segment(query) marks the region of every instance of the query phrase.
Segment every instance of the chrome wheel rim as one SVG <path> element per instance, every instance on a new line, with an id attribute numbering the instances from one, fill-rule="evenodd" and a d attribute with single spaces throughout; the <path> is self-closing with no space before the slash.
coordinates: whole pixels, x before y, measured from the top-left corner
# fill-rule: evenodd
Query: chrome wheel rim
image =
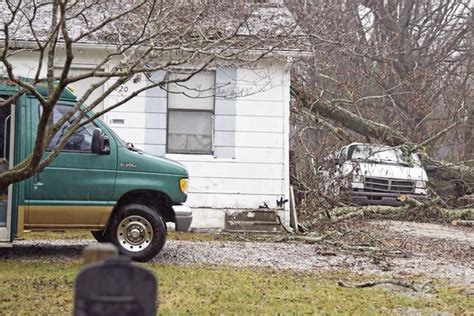
<path id="1" fill-rule="evenodd" d="M 133 215 L 134 216 L 129 216 L 122 220 L 119 225 L 117 231 L 117 238 L 121 247 L 131 252 L 139 252 L 144 250 L 150 245 L 153 238 L 153 232 L 151 224 L 144 217 Z"/>

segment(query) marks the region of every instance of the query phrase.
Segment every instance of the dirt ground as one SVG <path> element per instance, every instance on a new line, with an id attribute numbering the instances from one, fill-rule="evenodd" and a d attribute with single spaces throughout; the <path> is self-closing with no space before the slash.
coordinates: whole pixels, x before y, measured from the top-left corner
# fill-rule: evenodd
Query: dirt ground
<path id="1" fill-rule="evenodd" d="M 418 238 L 424 238 L 422 237 L 430 238 L 434 240 L 443 240 L 447 241 L 452 240 L 456 242 L 465 242 L 474 245 L 474 229 L 467 227 L 452 226 L 426 223 L 406 222 L 398 221 L 373 221 L 369 224 L 385 226 L 390 232 L 399 233 L 403 235 L 412 236 Z"/>
<path id="2" fill-rule="evenodd" d="M 474 228 L 470 227 L 455 226 L 425 223 L 394 221 L 372 221 L 367 224 L 375 229 L 383 231 L 382 235 L 386 242 L 391 243 L 396 247 L 403 249 L 410 255 L 417 257 L 422 261 L 425 259 L 444 260 L 448 263 L 464 265 L 472 270 L 474 267 Z"/>
<path id="3" fill-rule="evenodd" d="M 375 273 L 393 277 L 402 277 L 406 275 L 421 275 L 428 278 L 441 278 L 453 283 L 474 284 L 474 229 L 470 228 L 423 223 L 392 221 L 358 221 L 338 227 L 334 234 L 320 242 L 314 243 L 299 241 L 282 241 L 282 236 L 270 236 L 264 241 L 216 241 L 168 240 L 164 250 L 151 262 L 184 266 L 191 265 L 219 265 L 243 267 L 268 267 L 277 270 L 285 270 L 311 272 L 340 270 L 361 273 Z M 49 261 L 67 261 L 80 258 L 83 247 L 96 242 L 92 240 L 78 239 L 68 240 L 33 240 L 17 241 L 12 249 L 0 249 L 0 259 L 11 259 Z M 238 235 L 234 240 L 246 240 L 250 236 Z"/>

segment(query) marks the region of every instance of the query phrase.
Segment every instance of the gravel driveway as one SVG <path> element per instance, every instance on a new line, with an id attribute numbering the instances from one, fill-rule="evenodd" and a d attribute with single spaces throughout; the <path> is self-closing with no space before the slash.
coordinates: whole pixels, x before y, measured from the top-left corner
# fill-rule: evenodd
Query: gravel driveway
<path id="1" fill-rule="evenodd" d="M 327 247 L 317 244 L 307 244 L 300 242 L 248 242 L 224 241 L 200 242 L 169 240 L 160 254 L 151 262 L 156 264 L 199 265 L 223 265 L 239 267 L 268 267 L 279 270 L 287 270 L 311 272 L 341 270 L 364 273 L 382 273 L 396 276 L 408 273 L 420 273 L 433 277 L 447 278 L 454 282 L 474 283 L 473 243 L 474 230 L 468 229 L 447 228 L 441 225 L 393 222 L 371 222 L 374 229 L 386 229 L 389 236 L 409 239 L 414 246 L 408 255 L 386 257 L 381 262 L 372 256 L 362 253 L 348 252 L 343 250 L 327 251 Z M 39 240 L 34 241 L 16 241 L 13 249 L 0 249 L 0 259 L 41 260 L 59 261 L 78 259 L 84 247 L 95 242 L 91 240 Z M 453 247 L 462 254 L 466 251 L 466 257 L 457 257 L 450 254 Z M 428 249 L 424 246 L 436 246 L 437 252 Z"/>
<path id="2" fill-rule="evenodd" d="M 457 262 L 456 260 L 448 261 L 444 258 L 434 259 L 415 254 L 407 258 L 392 258 L 382 264 L 376 263 L 372 257 L 350 253 L 337 253 L 329 255 L 318 246 L 299 243 L 261 243 L 239 242 L 202 242 L 198 243 L 173 241 L 167 244 L 165 251 L 152 262 L 160 263 L 188 265 L 193 264 L 204 264 L 238 266 L 252 266 L 299 271 L 309 271 L 314 272 L 326 270 L 349 270 L 353 272 L 368 273 L 381 272 L 396 275 L 408 273 L 424 273 L 431 276 L 451 279 L 470 283 L 474 283 L 474 267 L 472 262 Z"/>

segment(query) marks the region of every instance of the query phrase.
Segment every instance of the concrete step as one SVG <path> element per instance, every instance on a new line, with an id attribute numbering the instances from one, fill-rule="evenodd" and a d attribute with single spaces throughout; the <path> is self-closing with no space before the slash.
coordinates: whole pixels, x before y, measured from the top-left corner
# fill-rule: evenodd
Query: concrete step
<path id="1" fill-rule="evenodd" d="M 281 226 L 277 218 L 276 212 L 272 210 L 253 210 L 249 211 L 235 211 L 231 213 L 226 213 L 226 231 L 233 232 L 245 232 L 268 233 L 278 233 L 282 231 Z"/>
<path id="2" fill-rule="evenodd" d="M 261 210 L 259 209 L 257 210 L 248 210 L 234 211 L 226 213 L 226 218 L 230 220 L 247 221 L 267 221 L 278 222 L 276 211 L 272 210 L 265 209 Z"/>

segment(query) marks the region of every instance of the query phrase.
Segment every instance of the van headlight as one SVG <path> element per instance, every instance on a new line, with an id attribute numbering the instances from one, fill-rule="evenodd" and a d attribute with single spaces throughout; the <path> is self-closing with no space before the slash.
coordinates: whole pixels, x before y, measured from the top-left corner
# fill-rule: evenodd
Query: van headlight
<path id="1" fill-rule="evenodd" d="M 187 194 L 188 190 L 188 187 L 189 183 L 188 178 L 181 178 L 179 181 L 179 183 L 180 189 L 182 193 Z"/>
<path id="2" fill-rule="evenodd" d="M 426 187 L 426 181 L 418 180 L 415 183 L 415 187 L 418 188 L 422 189 L 426 189 L 427 185 Z"/>

